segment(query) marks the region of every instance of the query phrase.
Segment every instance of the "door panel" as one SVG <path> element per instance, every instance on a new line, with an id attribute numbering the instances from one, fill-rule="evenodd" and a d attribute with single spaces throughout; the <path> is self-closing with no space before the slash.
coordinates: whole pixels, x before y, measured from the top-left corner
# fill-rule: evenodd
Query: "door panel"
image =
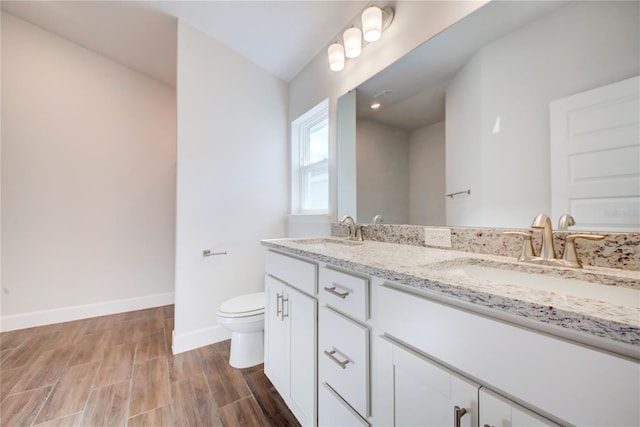
<path id="1" fill-rule="evenodd" d="M 265 278 L 265 292 L 267 301 L 265 311 L 265 361 L 264 368 L 266 376 L 270 379 L 276 389 L 284 396 L 288 395 L 289 359 L 289 339 L 288 322 L 284 322 L 281 316 L 282 302 L 285 286 L 280 282 L 272 277 L 267 275 Z"/>
<path id="2" fill-rule="evenodd" d="M 478 392 L 479 386 L 439 366 L 433 362 L 411 351 L 397 346 L 393 346 L 394 378 L 395 426 L 447 426 L 454 425 L 454 407 L 466 410 L 466 414 L 460 417 L 460 426 L 478 426 Z"/>
<path id="3" fill-rule="evenodd" d="M 550 102 L 551 197 L 553 218 L 558 218 L 564 213 L 570 213 L 576 220 L 576 229 L 616 231 L 638 231 L 640 227 L 640 76 Z"/>

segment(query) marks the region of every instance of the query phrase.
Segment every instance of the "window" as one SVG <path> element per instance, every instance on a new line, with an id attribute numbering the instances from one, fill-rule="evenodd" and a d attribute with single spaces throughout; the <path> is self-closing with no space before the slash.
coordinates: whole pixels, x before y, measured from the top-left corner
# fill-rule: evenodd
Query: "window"
<path id="1" fill-rule="evenodd" d="M 329 173 L 328 156 L 329 152 L 328 101 L 325 100 L 292 123 L 292 145 L 291 210 L 291 214 L 323 214 L 328 213 L 329 195 Z"/>

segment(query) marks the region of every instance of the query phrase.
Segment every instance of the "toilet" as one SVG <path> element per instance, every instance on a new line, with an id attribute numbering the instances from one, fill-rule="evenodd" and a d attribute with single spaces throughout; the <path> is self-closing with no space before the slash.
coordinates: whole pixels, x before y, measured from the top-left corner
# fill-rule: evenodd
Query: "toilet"
<path id="1" fill-rule="evenodd" d="M 236 368 L 245 368 L 257 365 L 264 362 L 264 322 L 265 296 L 263 292 L 239 296 L 223 302 L 217 312 L 217 320 L 220 325 L 231 331 L 231 347 L 229 364 Z"/>

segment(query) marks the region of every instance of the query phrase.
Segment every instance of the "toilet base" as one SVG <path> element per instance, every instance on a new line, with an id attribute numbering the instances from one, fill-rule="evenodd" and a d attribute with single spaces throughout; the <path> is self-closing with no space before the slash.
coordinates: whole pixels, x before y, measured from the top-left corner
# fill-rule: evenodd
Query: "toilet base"
<path id="1" fill-rule="evenodd" d="M 264 362 L 264 330 L 253 332 L 232 332 L 230 356 L 229 364 L 235 368 L 248 368 L 260 364 Z"/>

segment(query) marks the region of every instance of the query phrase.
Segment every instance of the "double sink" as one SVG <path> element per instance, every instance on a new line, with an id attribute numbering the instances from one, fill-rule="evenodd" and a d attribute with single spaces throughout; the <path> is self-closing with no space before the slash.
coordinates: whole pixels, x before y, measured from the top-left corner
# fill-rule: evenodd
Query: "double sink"
<path id="1" fill-rule="evenodd" d="M 430 267 L 435 271 L 448 277 L 475 281 L 488 282 L 554 293 L 562 296 L 588 299 L 640 310 L 640 283 L 636 280 L 623 278 L 581 269 L 566 269 L 550 267 L 539 267 L 534 265 L 509 262 L 502 262 L 480 258 L 467 258 L 463 257 L 446 261 L 436 262 Z M 296 239 L 294 243 L 317 248 L 342 250 L 366 246 L 370 242 L 353 241 L 340 238 L 326 238 Z"/>

